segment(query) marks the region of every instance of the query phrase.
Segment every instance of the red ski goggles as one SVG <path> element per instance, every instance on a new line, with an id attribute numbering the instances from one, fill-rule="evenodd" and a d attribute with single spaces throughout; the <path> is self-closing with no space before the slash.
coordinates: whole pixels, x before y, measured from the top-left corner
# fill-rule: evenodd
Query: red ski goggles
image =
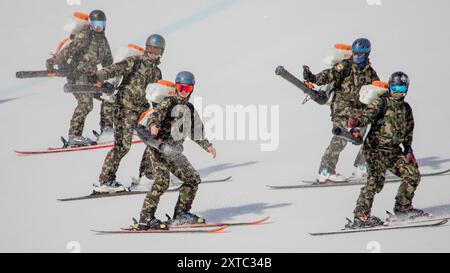
<path id="1" fill-rule="evenodd" d="M 176 85 L 176 90 L 179 92 L 192 92 L 194 88 L 194 86 L 192 85 L 187 85 L 179 83 L 177 84 Z"/>

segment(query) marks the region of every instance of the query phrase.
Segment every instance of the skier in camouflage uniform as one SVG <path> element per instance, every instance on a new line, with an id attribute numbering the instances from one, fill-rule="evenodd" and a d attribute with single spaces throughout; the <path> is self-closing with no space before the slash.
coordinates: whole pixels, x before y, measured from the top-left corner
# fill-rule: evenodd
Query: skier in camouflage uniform
<path id="1" fill-rule="evenodd" d="M 370 41 L 364 38 L 359 38 L 354 42 L 352 47 L 353 55 L 351 59 L 347 59 L 342 61 L 331 68 L 327 69 L 316 75 L 313 74 L 306 65 L 303 74 L 306 81 L 321 85 L 334 83 L 334 96 L 331 103 L 331 116 L 333 124 L 333 128 L 337 126 L 343 128 L 347 128 L 347 121 L 350 112 L 356 109 L 361 109 L 363 105 L 359 100 L 359 89 L 363 86 L 379 80 L 377 74 L 370 64 L 369 57 L 371 50 L 371 46 Z M 346 140 L 333 136 L 330 144 L 323 155 L 320 166 L 318 180 L 320 182 L 331 182 L 344 181 L 345 177 L 336 173 L 336 166 L 338 162 L 340 153 L 343 151 L 347 144 Z M 359 169 L 365 169 L 364 159 L 361 155 L 361 150 L 355 161 L 355 166 Z"/>
<path id="2" fill-rule="evenodd" d="M 141 230 L 152 229 L 165 229 L 168 227 L 155 217 L 155 213 L 161 196 L 169 187 L 170 177 L 171 172 L 183 182 L 179 190 L 178 202 L 176 203 L 173 219 L 168 222 L 172 224 L 205 223 L 204 219 L 195 215 L 190 212 L 194 198 L 195 198 L 201 179 L 198 173 L 188 160 L 182 153 L 184 139 L 189 136 L 195 142 L 205 150 L 216 157 L 216 150 L 208 140 L 204 137 L 203 130 L 203 124 L 197 112 L 194 107 L 189 101 L 190 96 L 194 88 L 195 82 L 194 74 L 184 71 L 179 73 L 176 78 L 176 85 L 177 95 L 173 97 L 166 97 L 157 107 L 154 114 L 150 118 L 148 122 L 148 128 L 150 128 L 151 135 L 159 139 L 159 142 L 171 147 L 170 151 L 179 151 L 172 153 L 168 153 L 166 148 L 162 148 L 163 146 L 149 148 L 154 170 L 155 182 L 146 197 L 140 215 L 140 219 L 139 223 L 135 223 L 132 228 Z"/>
<path id="3" fill-rule="evenodd" d="M 124 78 L 116 96 L 115 113 L 115 117 L 116 127 L 114 131 L 115 142 L 114 147 L 110 150 L 105 159 L 99 179 L 100 186 L 93 188 L 96 193 L 107 193 L 125 191 L 125 189 L 120 183 L 116 181 L 116 175 L 120 162 L 130 149 L 134 130 L 137 126 L 140 115 L 149 108 L 145 95 L 145 91 L 148 84 L 156 82 L 162 78 L 161 72 L 158 67 L 165 48 L 165 40 L 161 35 L 153 34 L 147 40 L 145 54 L 132 56 L 118 63 L 112 65 L 96 72 L 95 79 L 101 82 L 122 75 Z"/>
<path id="4" fill-rule="evenodd" d="M 99 10 L 93 10 L 89 16 L 89 26 L 82 30 L 74 37 L 72 42 L 58 54 L 47 60 L 47 67 L 50 71 L 56 65 L 63 69 L 68 71 L 67 79 L 69 84 L 77 84 L 81 85 L 92 84 L 88 76 L 92 72 L 97 70 L 97 65 L 101 64 L 104 67 L 113 64 L 113 59 L 108 41 L 105 36 L 106 18 L 105 14 Z M 78 93 L 74 95 L 77 101 L 77 106 L 73 114 L 70 124 L 68 144 L 71 147 L 91 145 L 96 144 L 95 142 L 82 136 L 84 126 L 87 115 L 93 110 L 93 98 L 100 99 L 100 97 L 90 94 Z M 101 111 L 100 125 L 102 133 L 112 133 L 113 123 L 113 104 L 102 100 Z"/>
<path id="5" fill-rule="evenodd" d="M 398 190 L 395 203 L 394 212 L 399 217 L 407 217 L 428 216 L 421 210 L 413 208 L 412 201 L 421 178 L 418 166 L 412 148 L 414 121 L 412 110 L 408 103 L 404 99 L 409 88 L 409 78 L 404 72 L 396 72 L 389 79 L 389 92 L 381 97 L 374 100 L 361 112 L 356 112 L 349 117 L 348 127 L 353 128 L 359 125 L 366 125 L 371 124 L 371 129 L 364 143 L 364 155 L 367 163 L 368 175 L 367 183 L 362 189 L 356 205 L 354 222 L 347 226 L 352 228 L 369 227 L 384 224 L 379 218 L 370 215 L 375 194 L 381 192 L 385 181 L 385 174 L 388 170 L 403 180 Z"/>

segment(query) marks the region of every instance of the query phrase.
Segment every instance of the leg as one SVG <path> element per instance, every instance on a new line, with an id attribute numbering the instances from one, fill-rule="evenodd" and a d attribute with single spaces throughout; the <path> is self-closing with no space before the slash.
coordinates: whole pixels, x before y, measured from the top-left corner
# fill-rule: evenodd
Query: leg
<path id="1" fill-rule="evenodd" d="M 335 136 L 334 135 L 323 156 L 322 157 L 319 172 L 320 173 L 322 169 L 327 169 L 329 173 L 336 173 L 336 166 L 338 162 L 340 154 L 344 149 L 347 145 L 347 141 L 344 140 Z M 338 118 L 333 121 L 333 128 L 339 126 L 343 128 L 347 128 L 347 121 L 342 118 Z"/>
<path id="2" fill-rule="evenodd" d="M 148 176 L 153 174 L 153 168 L 152 164 L 150 147 L 146 147 L 141 162 L 139 170 L 139 177 Z"/>
<path id="3" fill-rule="evenodd" d="M 356 207 L 354 211 L 355 216 L 359 218 L 370 216 L 375 194 L 381 192 L 384 185 L 385 180 L 386 166 L 384 159 L 381 153 L 375 151 L 373 152 L 365 152 L 365 157 L 367 160 L 367 164 L 368 176 L 366 185 L 362 188 L 358 199 Z"/>
<path id="4" fill-rule="evenodd" d="M 389 170 L 394 174 L 402 179 L 402 182 L 398 190 L 397 195 L 395 199 L 396 200 L 394 210 L 397 214 L 408 210 L 413 208 L 412 203 L 416 190 L 420 182 L 421 178 L 420 173 L 418 167 L 413 165 L 411 162 L 407 164 L 405 157 L 399 152 L 392 162 L 395 162 Z"/>
<path id="5" fill-rule="evenodd" d="M 139 115 L 134 112 L 125 109 L 121 109 L 121 112 L 118 111 L 116 117 L 117 117 L 116 122 L 117 122 L 115 131 L 114 132 L 114 139 L 115 137 L 114 147 L 110 150 L 105 159 L 99 179 L 100 184 L 101 184 L 113 181 L 116 179 L 116 174 L 121 160 L 128 152 L 131 146 L 134 128 L 135 128 L 138 121 Z"/>
<path id="6" fill-rule="evenodd" d="M 109 127 L 113 127 L 114 113 L 114 104 L 104 101 L 103 100 L 101 104 L 100 123 L 100 128 Z"/>
<path id="7" fill-rule="evenodd" d="M 72 118 L 70 123 L 69 136 L 82 136 L 82 134 L 84 127 L 85 120 L 88 114 L 92 111 L 93 107 L 93 96 L 88 94 L 74 94 L 75 98 L 76 98 L 78 103 L 73 114 Z"/>
<path id="8" fill-rule="evenodd" d="M 188 160 L 184 155 L 177 156 L 176 161 L 171 161 L 170 168 L 171 172 L 183 182 L 182 186 L 180 188 L 179 193 L 179 197 L 177 203 L 175 207 L 175 215 L 181 212 L 188 212 L 190 211 L 198 189 L 198 185 L 201 183 L 201 179 L 198 173 Z"/>
<path id="9" fill-rule="evenodd" d="M 331 173 L 335 173 L 336 171 L 336 166 L 338 162 L 340 154 L 344 149 L 346 147 L 347 143 L 346 141 L 335 136 L 334 135 L 321 160 L 320 167 L 319 171 L 325 168 Z"/>
<path id="10" fill-rule="evenodd" d="M 149 221 L 154 217 L 160 198 L 169 187 L 170 181 L 170 172 L 168 164 L 159 152 L 155 148 L 150 148 L 150 156 L 153 163 L 154 171 L 155 181 L 150 191 L 148 192 L 143 204 L 143 206 L 140 215 L 140 223 L 144 223 Z"/>

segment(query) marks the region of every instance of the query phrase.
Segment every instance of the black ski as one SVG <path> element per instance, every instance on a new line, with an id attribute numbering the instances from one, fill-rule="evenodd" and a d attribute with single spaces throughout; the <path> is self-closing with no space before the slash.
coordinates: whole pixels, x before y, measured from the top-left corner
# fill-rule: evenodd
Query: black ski
<path id="1" fill-rule="evenodd" d="M 103 194 L 93 193 L 89 195 L 85 196 L 70 198 L 57 199 L 57 200 L 62 202 L 75 201 L 93 199 L 106 198 L 122 196 L 128 196 L 135 195 L 146 194 L 149 192 L 147 191 L 122 191 L 124 192 L 111 193 L 107 193 Z M 210 180 L 206 180 L 202 181 L 202 184 L 216 183 L 227 182 L 231 180 L 233 176 L 229 176 L 229 177 L 222 179 Z M 178 191 L 179 187 L 174 188 L 170 189 L 166 192 L 174 192 Z"/>
<path id="2" fill-rule="evenodd" d="M 322 183 L 315 181 L 301 181 L 305 184 L 282 185 L 267 185 L 271 189 L 291 189 L 314 188 L 336 187 L 347 186 L 362 185 L 366 184 L 366 177 L 361 179 L 350 179 L 346 181 L 342 182 Z M 450 172 L 450 168 L 439 172 L 427 173 L 421 175 L 421 177 L 431 177 L 435 176 L 448 175 Z M 401 182 L 402 180 L 395 176 L 387 177 L 385 183 L 390 183 Z"/>
<path id="3" fill-rule="evenodd" d="M 444 220 L 439 220 L 413 223 L 401 224 L 397 224 L 393 225 L 385 224 L 386 225 L 371 228 L 349 229 L 343 229 L 335 231 L 321 232 L 308 233 L 313 236 L 334 235 L 341 234 L 358 233 L 367 232 L 380 231 L 393 230 L 406 229 L 419 228 L 436 227 L 444 225 L 448 222 L 448 219 L 442 219 Z"/>

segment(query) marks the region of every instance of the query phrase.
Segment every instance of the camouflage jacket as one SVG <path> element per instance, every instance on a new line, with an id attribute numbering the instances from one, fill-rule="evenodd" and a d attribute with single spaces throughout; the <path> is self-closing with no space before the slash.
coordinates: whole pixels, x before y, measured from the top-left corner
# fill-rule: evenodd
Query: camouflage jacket
<path id="1" fill-rule="evenodd" d="M 123 81 L 119 88 L 119 91 L 117 95 L 116 102 L 121 106 L 136 112 L 141 113 L 148 109 L 148 103 L 146 99 L 146 89 L 148 84 L 156 82 L 162 78 L 161 70 L 156 66 L 160 64 L 159 60 L 153 60 L 145 55 L 138 55 L 129 57 L 122 61 L 102 69 L 106 74 L 108 78 L 113 78 L 119 76 L 123 76 Z"/>
<path id="2" fill-rule="evenodd" d="M 189 102 L 189 98 L 183 98 L 177 95 L 178 96 L 167 97 L 162 101 L 158 105 L 148 121 L 149 128 L 154 125 L 160 128 L 159 137 L 165 142 L 175 145 L 182 145 L 186 137 L 188 137 L 195 142 L 205 150 L 207 150 L 212 145 L 204 135 L 204 125 L 193 105 Z M 189 126 L 191 130 L 186 132 L 183 127 L 184 125 Z"/>
<path id="3" fill-rule="evenodd" d="M 365 145 L 370 148 L 383 150 L 398 149 L 401 144 L 407 150 L 411 147 L 413 139 L 414 123 L 414 119 L 412 110 L 409 104 L 402 99 L 396 99 L 391 96 L 384 96 L 374 100 L 371 104 L 365 107 L 363 113 L 355 117 L 361 124 L 366 125 L 371 124 L 371 128 L 366 140 Z"/>
<path id="4" fill-rule="evenodd" d="M 335 86 L 334 90 L 335 94 L 331 104 L 331 115 L 333 119 L 337 117 L 343 117 L 347 118 L 349 115 L 348 109 L 358 109 L 363 107 L 359 100 L 359 92 L 361 87 L 363 86 L 379 80 L 379 78 L 369 62 L 365 67 L 361 68 L 351 60 L 344 60 L 337 64 L 333 67 L 325 70 L 316 75 L 315 84 L 322 85 L 329 84 L 334 82 Z"/>
<path id="5" fill-rule="evenodd" d="M 70 73 L 67 80 L 71 81 L 78 80 L 86 83 L 88 82 L 87 78 L 88 72 L 95 71 L 97 70 L 97 65 L 100 64 L 104 67 L 111 65 L 113 62 L 110 46 L 104 32 L 98 33 L 88 28 L 83 29 L 74 37 L 72 42 L 54 57 L 57 64 L 62 64 L 70 68 Z M 69 65 L 69 60 L 71 60 Z"/>

